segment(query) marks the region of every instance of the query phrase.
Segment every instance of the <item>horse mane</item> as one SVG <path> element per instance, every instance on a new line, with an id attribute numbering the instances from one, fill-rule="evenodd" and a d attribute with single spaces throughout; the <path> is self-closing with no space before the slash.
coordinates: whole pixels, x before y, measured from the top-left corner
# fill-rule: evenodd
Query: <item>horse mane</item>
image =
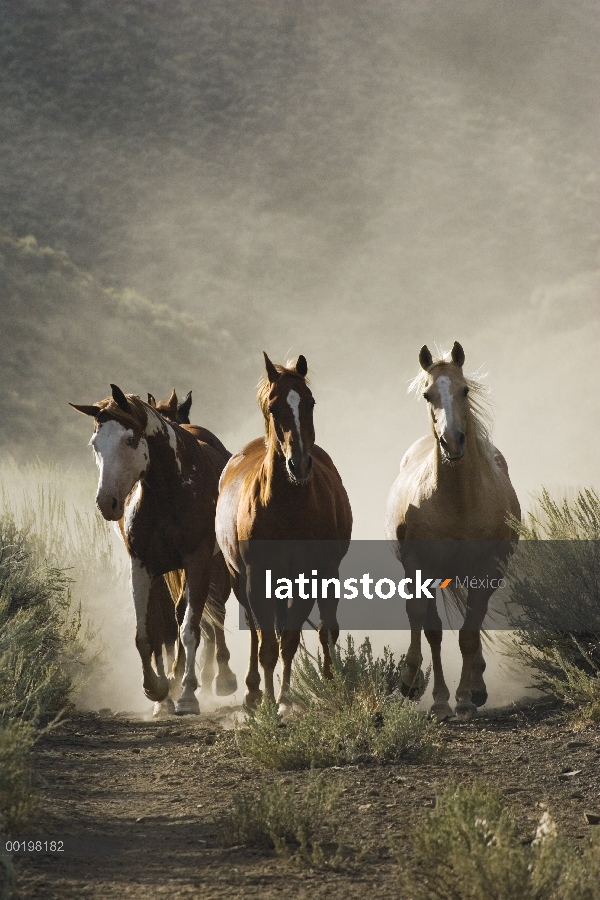
<path id="1" fill-rule="evenodd" d="M 483 457 L 490 461 L 494 461 L 496 452 L 492 440 L 493 417 L 489 395 L 490 391 L 488 386 L 483 382 L 484 375 L 479 370 L 464 377 L 469 390 L 468 396 L 470 423 L 473 429 L 478 450 Z M 407 393 L 415 393 L 418 401 L 422 396 L 423 392 L 426 388 L 428 372 L 421 369 L 409 385 Z M 441 351 L 441 355 L 434 359 L 430 369 L 436 366 L 454 365 L 449 351 Z"/>
<path id="2" fill-rule="evenodd" d="M 261 504 L 265 507 L 272 497 L 272 477 L 277 441 L 275 431 L 272 427 L 272 420 L 268 408 L 270 394 L 272 386 L 265 372 L 261 377 L 257 385 L 257 401 L 264 417 L 265 441 L 267 452 L 259 473 L 260 492 L 259 496 Z M 280 376 L 285 375 L 296 378 L 309 386 L 309 379 L 298 374 L 295 368 L 295 360 L 287 359 L 285 365 L 274 363 L 275 367 Z"/>
<path id="3" fill-rule="evenodd" d="M 148 420 L 147 404 L 137 395 L 131 394 L 126 395 L 127 400 L 128 410 L 123 410 L 113 398 L 109 397 L 94 404 L 102 410 L 97 417 L 99 421 L 104 421 L 106 417 L 114 419 L 128 429 L 132 429 L 136 433 L 143 434 L 146 428 Z"/>

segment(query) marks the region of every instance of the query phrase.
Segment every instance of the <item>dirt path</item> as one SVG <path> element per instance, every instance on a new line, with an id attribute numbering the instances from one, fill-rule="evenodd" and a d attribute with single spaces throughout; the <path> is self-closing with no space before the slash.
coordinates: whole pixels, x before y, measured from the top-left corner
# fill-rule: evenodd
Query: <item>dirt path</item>
<path id="1" fill-rule="evenodd" d="M 539 704 L 488 713 L 471 725 L 443 725 L 448 750 L 441 765 L 365 765 L 323 770 L 326 778 L 343 780 L 346 789 L 340 799 L 343 820 L 342 841 L 363 855 L 353 866 L 341 871 L 315 870 L 294 866 L 271 853 L 246 847 L 222 849 L 217 836 L 234 794 L 257 789 L 262 778 L 287 778 L 289 774 L 265 772 L 238 754 L 231 730 L 222 729 L 231 709 L 198 719 L 147 721 L 120 716 L 80 715 L 67 721 L 41 741 L 37 750 L 38 768 L 44 782 L 42 815 L 35 835 L 54 837 L 77 835 L 89 842 L 62 857 L 17 857 L 18 897 L 69 900 L 77 898 L 201 898 L 361 897 L 399 897 L 395 885 L 397 864 L 388 851 L 388 830 L 406 844 L 408 864 L 410 820 L 433 806 L 435 795 L 446 782 L 471 782 L 475 777 L 495 785 L 516 810 L 524 841 L 533 838 L 541 801 L 548 803 L 561 831 L 576 842 L 589 832 L 582 811 L 600 809 L 600 729 L 575 727 L 555 706 Z M 566 767 L 581 771 L 579 775 L 558 777 Z"/>

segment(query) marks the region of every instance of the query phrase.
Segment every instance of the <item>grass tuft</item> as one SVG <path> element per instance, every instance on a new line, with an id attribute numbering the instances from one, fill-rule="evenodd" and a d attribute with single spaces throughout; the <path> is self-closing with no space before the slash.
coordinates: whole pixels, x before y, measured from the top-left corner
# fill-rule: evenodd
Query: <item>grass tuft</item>
<path id="1" fill-rule="evenodd" d="M 258 796 L 235 797 L 232 810 L 223 828 L 221 839 L 226 846 L 231 846 L 243 844 L 274 849 L 278 855 L 314 865 L 338 866 L 341 851 L 337 841 L 339 823 L 335 810 L 335 805 L 341 789 L 337 785 L 328 784 L 321 775 L 311 772 L 305 784 L 300 787 L 294 778 L 288 781 L 263 782 Z"/>

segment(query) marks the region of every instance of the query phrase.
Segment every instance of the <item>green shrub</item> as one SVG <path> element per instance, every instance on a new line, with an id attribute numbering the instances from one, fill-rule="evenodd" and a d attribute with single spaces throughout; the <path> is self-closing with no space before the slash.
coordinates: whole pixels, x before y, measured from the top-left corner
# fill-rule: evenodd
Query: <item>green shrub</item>
<path id="1" fill-rule="evenodd" d="M 15 883 L 14 872 L 10 858 L 3 848 L 0 848 L 0 900 L 10 900 L 13 895 L 13 890 Z"/>
<path id="2" fill-rule="evenodd" d="M 224 844 L 228 846 L 243 844 L 262 846 L 273 849 L 281 856 L 303 859 L 313 865 L 326 863 L 335 865 L 339 860 L 340 849 L 336 840 L 339 823 L 335 811 L 335 804 L 340 792 L 339 786 L 326 783 L 322 776 L 311 772 L 305 784 L 300 787 L 294 778 L 288 782 L 263 782 L 258 796 L 244 796 L 235 798 L 230 815 L 226 821 L 221 836 Z"/>
<path id="3" fill-rule="evenodd" d="M 400 865 L 399 878 L 404 896 L 413 900 L 500 900 L 600 900 L 600 836 L 594 834 L 581 855 L 562 840 L 548 811 L 542 814 L 533 843 L 529 847 L 520 840 L 513 816 L 503 805 L 498 794 L 484 785 L 476 784 L 471 787 L 448 788 L 438 802 L 435 812 L 428 814 L 410 829 L 417 862 L 407 867 L 404 846 L 393 846 L 393 851 Z"/>
<path id="4" fill-rule="evenodd" d="M 521 539 L 518 550 L 508 566 L 507 575 L 511 597 L 508 621 L 516 630 L 511 650 L 534 671 L 535 686 L 567 703 L 581 707 L 584 714 L 596 717 L 600 711 L 600 499 L 594 491 L 582 490 L 572 499 L 553 500 L 545 488 L 537 499 L 537 507 L 522 523 L 512 522 Z"/>
<path id="5" fill-rule="evenodd" d="M 438 727 L 416 710 L 415 704 L 402 698 L 399 692 L 402 662 L 396 664 L 387 648 L 382 659 L 373 659 L 368 638 L 357 652 L 349 636 L 346 650 L 333 648 L 333 679 L 322 679 L 322 663 L 301 649 L 293 678 L 291 697 L 299 712 L 284 724 L 280 720 L 276 705 L 265 699 L 256 709 L 247 710 L 246 724 L 237 726 L 236 736 L 240 752 L 255 759 L 269 768 L 292 769 L 350 764 L 369 759 L 388 760 L 403 758 L 427 759 L 439 754 Z"/>

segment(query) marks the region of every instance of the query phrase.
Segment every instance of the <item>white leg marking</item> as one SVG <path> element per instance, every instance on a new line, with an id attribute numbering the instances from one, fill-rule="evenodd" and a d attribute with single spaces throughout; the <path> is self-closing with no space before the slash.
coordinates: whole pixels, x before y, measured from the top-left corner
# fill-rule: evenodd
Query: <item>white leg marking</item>
<path id="1" fill-rule="evenodd" d="M 287 401 L 292 410 L 298 434 L 300 448 L 301 454 L 303 451 L 303 445 L 300 426 L 299 412 L 300 396 L 295 390 L 291 390 L 288 395 Z"/>

